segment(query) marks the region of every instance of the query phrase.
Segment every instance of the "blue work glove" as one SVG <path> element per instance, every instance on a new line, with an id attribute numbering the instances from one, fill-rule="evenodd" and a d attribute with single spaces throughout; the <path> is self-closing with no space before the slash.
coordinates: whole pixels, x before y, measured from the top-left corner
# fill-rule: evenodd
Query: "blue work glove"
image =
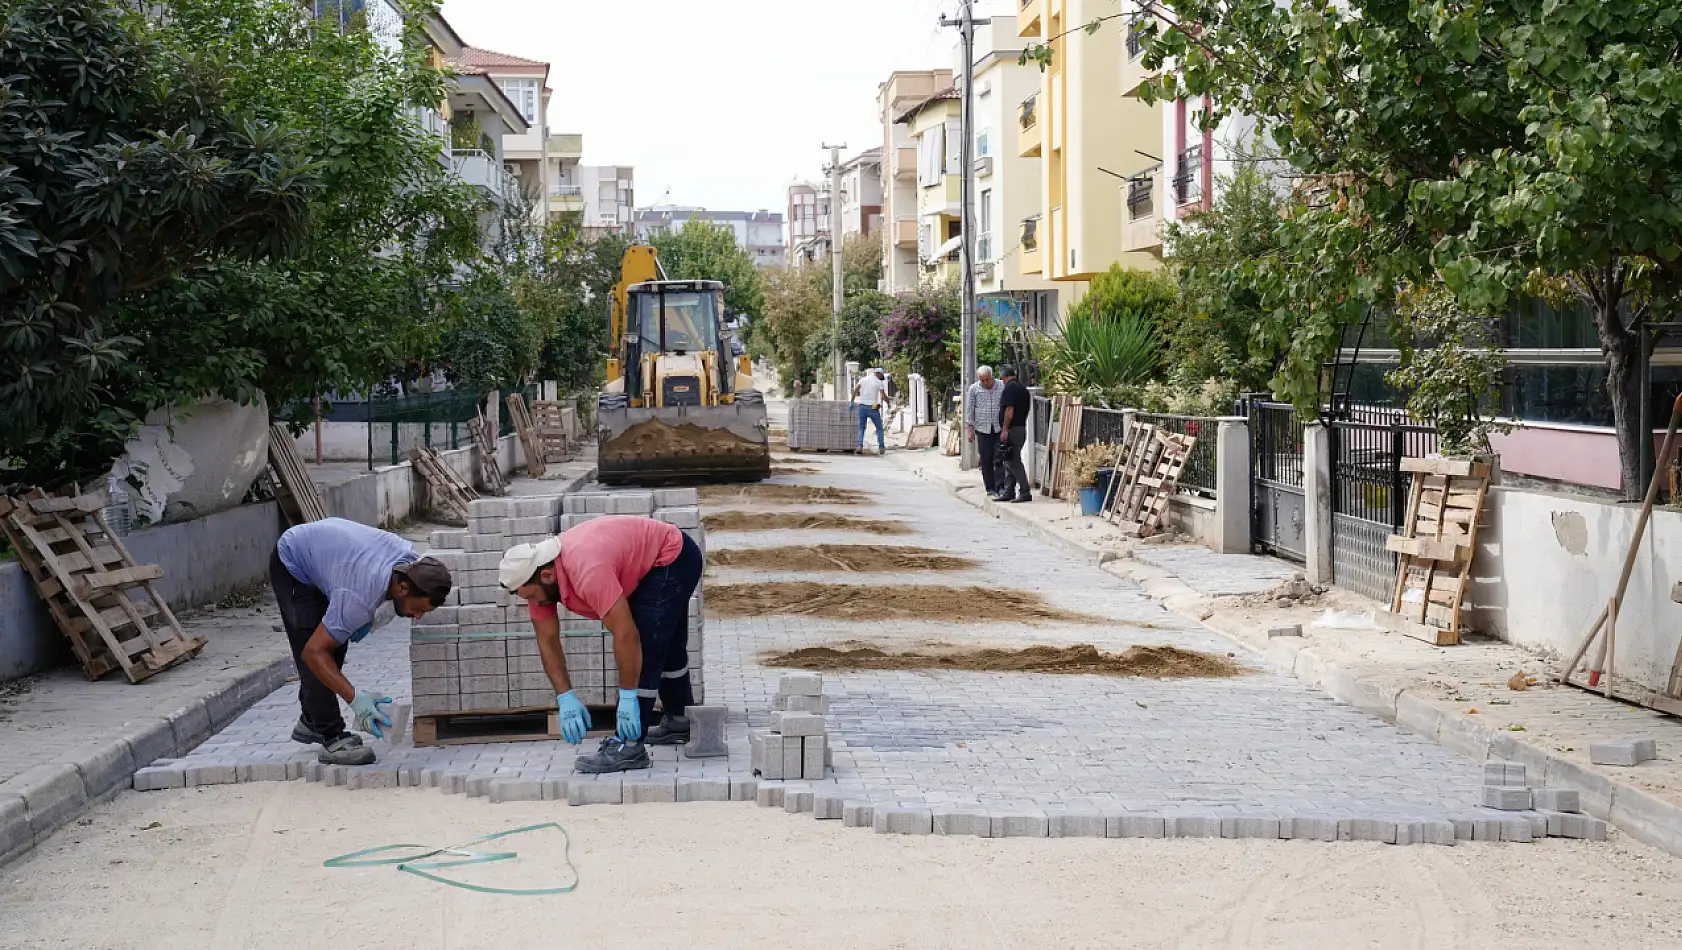
<path id="1" fill-rule="evenodd" d="M 617 736 L 623 741 L 628 743 L 640 740 L 642 736 L 642 727 L 638 691 L 634 689 L 620 689 L 617 711 Z"/>
<path id="2" fill-rule="evenodd" d="M 557 695 L 556 699 L 562 736 L 569 743 L 577 745 L 583 741 L 588 730 L 590 720 L 587 709 L 571 690 L 565 693 Z"/>
<path id="3" fill-rule="evenodd" d="M 391 726 L 392 722 L 388 715 L 378 708 L 382 705 L 390 706 L 394 701 L 391 697 L 368 692 L 357 687 L 350 705 L 357 729 L 383 739 L 383 728 Z"/>

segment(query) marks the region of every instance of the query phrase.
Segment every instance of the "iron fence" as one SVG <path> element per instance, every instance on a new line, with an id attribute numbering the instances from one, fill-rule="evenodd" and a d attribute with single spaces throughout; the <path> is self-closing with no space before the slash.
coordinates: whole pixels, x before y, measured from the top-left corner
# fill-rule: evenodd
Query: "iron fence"
<path id="1" fill-rule="evenodd" d="M 1126 434 L 1126 418 L 1124 412 L 1096 407 L 1083 407 L 1081 411 L 1081 423 L 1079 437 L 1079 445 L 1084 446 L 1100 443 L 1107 443 L 1119 446 L 1124 442 Z"/>
<path id="2" fill-rule="evenodd" d="M 1356 407 L 1340 413 L 1351 417 L 1329 421 L 1332 486 L 1332 572 L 1335 585 L 1386 602 L 1393 595 L 1397 566 L 1396 555 L 1385 547 L 1388 539 L 1404 522 L 1411 477 L 1399 469 L 1402 458 L 1427 456 L 1438 450 L 1436 428 L 1409 423 L 1405 413 L 1379 407 Z"/>
<path id="3" fill-rule="evenodd" d="M 466 424 L 476 418 L 484 394 L 461 390 L 446 391 L 400 396 L 377 397 L 364 403 L 344 405 L 345 416 L 330 412 L 327 418 L 351 421 L 346 416 L 359 415 L 368 427 L 368 462 L 370 469 L 377 464 L 398 464 L 407 459 L 411 450 L 420 446 L 442 451 L 466 447 L 472 443 Z M 512 418 L 505 405 L 497 406 L 499 421 L 499 437 L 513 433 Z M 538 396 L 537 386 L 529 386 L 521 391 L 529 406 Z"/>
<path id="4" fill-rule="evenodd" d="M 1212 499 L 1216 497 L 1217 479 L 1218 432 L 1219 420 L 1214 418 L 1165 414 L 1138 413 L 1135 418 L 1140 422 L 1156 425 L 1168 431 L 1193 437 L 1197 439 L 1177 484 L 1180 492 Z"/>

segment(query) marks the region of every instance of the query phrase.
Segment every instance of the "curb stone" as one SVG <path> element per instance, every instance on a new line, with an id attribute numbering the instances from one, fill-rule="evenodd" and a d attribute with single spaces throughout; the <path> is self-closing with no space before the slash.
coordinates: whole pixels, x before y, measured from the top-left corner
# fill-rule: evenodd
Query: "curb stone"
<path id="1" fill-rule="evenodd" d="M 1404 688 L 1390 692 L 1308 646 L 1274 639 L 1261 651 L 1242 638 L 1211 623 L 1209 628 L 1338 700 L 1478 761 L 1497 759 L 1523 763 L 1545 787 L 1575 790 L 1580 793 L 1582 811 L 1639 841 L 1682 858 L 1682 807 L 1661 799 L 1633 785 L 1598 773 L 1509 733 L 1450 715 L 1426 697 L 1413 695 Z M 919 477 L 946 488 L 949 493 L 995 518 L 1008 519 L 1031 533 L 1084 559 L 1095 559 L 1106 572 L 1133 581 L 1172 612 L 1191 619 L 1205 622 L 1212 614 L 1212 599 L 1199 595 L 1168 571 L 1128 559 L 1116 560 L 1112 551 L 1099 552 L 1006 506 L 996 505 L 929 473 L 910 457 L 901 466 Z M 1522 833 L 1512 828 L 1510 841 Z"/>

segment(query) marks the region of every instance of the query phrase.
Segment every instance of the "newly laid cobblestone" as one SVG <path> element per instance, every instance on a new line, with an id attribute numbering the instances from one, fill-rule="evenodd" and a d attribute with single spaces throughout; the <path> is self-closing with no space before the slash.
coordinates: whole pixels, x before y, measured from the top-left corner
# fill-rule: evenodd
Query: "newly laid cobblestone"
<path id="1" fill-rule="evenodd" d="M 178 771 L 184 784 L 298 776 L 355 790 L 412 785 L 503 801 L 547 799 L 578 805 L 709 800 L 747 801 L 884 832 L 989 836 L 1242 837 L 1445 842 L 1457 838 L 1527 840 L 1534 829 L 1526 814 L 1484 808 L 1482 766 L 1314 691 L 1201 626 L 1167 612 L 1131 584 L 979 512 L 911 474 L 875 459 L 815 458 L 823 473 L 784 481 L 854 488 L 871 494 L 873 504 L 848 506 L 848 513 L 905 524 L 912 533 L 885 537 L 832 532 L 779 531 L 718 534 L 713 548 L 827 543 L 910 544 L 977 558 L 975 569 L 914 577 L 846 572 L 800 573 L 714 567 L 708 583 L 738 584 L 790 579 L 855 586 L 861 603 L 885 585 L 952 585 L 1029 592 L 1096 622 L 1025 622 L 1002 607 L 990 625 L 954 624 L 925 619 L 842 621 L 792 614 L 709 620 L 704 669 L 710 703 L 726 706 L 726 756 L 691 760 L 677 747 L 650 747 L 652 768 L 603 778 L 574 774 L 573 759 L 596 748 L 554 741 L 417 748 L 370 739 L 380 762 L 364 769 L 318 767 L 313 750 L 288 740 L 297 712 L 294 685 L 268 696 L 187 756 L 148 772 L 147 784 L 167 788 Z M 892 650 L 1086 644 L 1109 651 L 1159 644 L 1229 655 L 1254 669 L 1236 678 L 1163 680 L 1020 673 L 825 670 L 823 680 L 833 764 L 824 779 L 786 784 L 755 778 L 749 765 L 748 730 L 767 728 L 782 670 L 761 665 L 766 654 L 806 647 L 869 644 Z M 351 648 L 346 673 L 358 685 L 410 700 L 406 622 L 398 621 Z M 1242 585 L 1272 584 L 1259 567 Z M 1177 548 L 1152 552 L 1172 560 Z"/>

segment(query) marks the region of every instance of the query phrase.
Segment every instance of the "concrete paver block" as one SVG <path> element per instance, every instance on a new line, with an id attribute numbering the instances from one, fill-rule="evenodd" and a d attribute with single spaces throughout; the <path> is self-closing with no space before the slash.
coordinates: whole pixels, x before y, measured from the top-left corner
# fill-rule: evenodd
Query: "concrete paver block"
<path id="1" fill-rule="evenodd" d="M 885 807 L 874 810 L 872 817 L 872 826 L 875 832 L 881 834 L 926 835 L 933 833 L 933 814 L 930 809 L 922 808 Z"/>
<path id="2" fill-rule="evenodd" d="M 1293 840 L 1337 841 L 1339 837 L 1339 822 L 1337 818 L 1313 816 L 1292 816 L 1281 821 L 1280 826 L 1280 837 Z"/>
<path id="3" fill-rule="evenodd" d="M 1106 837 L 1117 838 L 1162 838 L 1165 834 L 1165 824 L 1163 816 L 1144 814 L 1107 815 L 1106 822 Z"/>
<path id="4" fill-rule="evenodd" d="M 1550 812 L 1546 814 L 1548 834 L 1553 836 L 1595 841 L 1605 841 L 1607 837 L 1607 824 L 1604 820 L 1581 814 Z"/>
<path id="5" fill-rule="evenodd" d="M 1502 841 L 1501 831 L 1502 827 L 1502 819 L 1492 818 L 1474 818 L 1472 822 L 1471 841 Z"/>
<path id="6" fill-rule="evenodd" d="M 1044 812 L 1022 811 L 1022 812 L 993 813 L 991 823 L 991 837 L 997 838 L 1012 837 L 1047 837 L 1049 833 L 1049 819 Z"/>
<path id="7" fill-rule="evenodd" d="M 1488 761 L 1483 764 L 1483 780 L 1485 786 L 1526 786 L 1526 767 L 1520 763 L 1501 761 Z"/>
<path id="8" fill-rule="evenodd" d="M 1443 820 L 1416 820 L 1397 823 L 1396 845 L 1419 844 L 1430 844 L 1446 846 L 1453 846 L 1456 839 L 1456 830 L 1454 822 Z"/>
<path id="9" fill-rule="evenodd" d="M 539 801 L 544 799 L 542 780 L 523 778 L 495 779 L 490 785 L 489 796 L 491 802 L 496 803 L 519 801 Z"/>
<path id="10" fill-rule="evenodd" d="M 1396 822 L 1392 820 L 1357 818 L 1339 822 L 1339 840 L 1368 841 L 1375 841 L 1392 844 L 1396 842 Z"/>
<path id="11" fill-rule="evenodd" d="M 175 738 L 175 748 L 178 754 L 183 754 L 199 745 L 211 735 L 211 724 L 209 712 L 202 700 L 195 700 L 178 709 L 166 714 L 164 718 L 169 722 Z"/>
<path id="12" fill-rule="evenodd" d="M 1546 788 L 1532 790 L 1533 807 L 1539 810 L 1566 813 L 1576 813 L 1581 811 L 1579 793 L 1576 789 Z"/>
<path id="13" fill-rule="evenodd" d="M 1095 810 L 1090 812 L 1048 812 L 1048 832 L 1050 837 L 1106 837 L 1107 823 L 1105 816 Z"/>
<path id="14" fill-rule="evenodd" d="M 1593 764 L 1613 766 L 1632 767 L 1657 757 L 1656 740 L 1649 738 L 1625 738 L 1594 743 L 1590 746 L 1590 759 Z"/>
<path id="15" fill-rule="evenodd" d="M 617 778 L 607 779 L 592 778 L 587 780 L 572 778 L 567 782 L 567 800 L 569 805 L 576 806 L 599 804 L 621 804 L 623 800 L 623 781 Z"/>
<path id="16" fill-rule="evenodd" d="M 684 755 L 689 758 L 704 758 L 726 756 L 728 752 L 725 736 L 725 722 L 727 708 L 723 706 L 689 706 L 685 713 L 690 722 L 690 740 L 684 747 Z"/>
<path id="17" fill-rule="evenodd" d="M 756 789 L 755 800 L 759 807 L 776 808 L 782 808 L 784 801 L 785 786 L 778 782 L 761 782 Z"/>
<path id="18" fill-rule="evenodd" d="M 33 840 L 27 814 L 27 807 L 22 797 L 14 794 L 0 794 L 0 859 L 31 844 Z"/>
<path id="19" fill-rule="evenodd" d="M 947 835 L 991 837 L 991 817 L 985 810 L 942 807 L 932 808 L 932 833 L 936 835 Z"/>
<path id="20" fill-rule="evenodd" d="M 1289 625 L 1271 628 L 1268 631 L 1268 638 L 1292 637 L 1299 638 L 1303 636 L 1302 624 L 1293 624 Z"/>
<path id="21" fill-rule="evenodd" d="M 772 714 L 770 720 L 772 732 L 778 733 L 786 737 L 803 737 L 824 735 L 827 730 L 824 716 L 802 712 L 782 712 Z"/>
<path id="22" fill-rule="evenodd" d="M 795 695 L 777 697 L 773 704 L 773 708 L 780 711 L 797 712 L 806 712 L 822 715 L 829 713 L 829 698 L 825 696 Z"/>
<path id="23" fill-rule="evenodd" d="M 81 774 L 86 795 L 90 801 L 97 800 L 120 788 L 128 787 L 133 773 L 138 766 L 127 743 L 119 739 L 106 742 L 96 747 L 73 750 L 68 757 Z"/>
<path id="24" fill-rule="evenodd" d="M 625 779 L 623 783 L 623 796 L 625 804 L 652 803 L 671 803 L 677 801 L 676 786 L 676 776 L 663 778 L 640 779 Z"/>
<path id="25" fill-rule="evenodd" d="M 131 722 L 120 738 L 129 746 L 135 768 L 151 765 L 159 759 L 175 755 L 177 751 L 173 732 L 167 720 L 160 718 Z"/>
<path id="26" fill-rule="evenodd" d="M 655 505 L 659 509 L 697 506 L 699 502 L 698 489 L 691 487 L 680 488 L 658 489 L 653 492 Z"/>
<path id="27" fill-rule="evenodd" d="M 229 764 L 207 764 L 186 767 L 185 778 L 187 786 L 200 786 L 230 784 L 236 784 L 238 779 L 236 766 Z"/>
<path id="28" fill-rule="evenodd" d="M 542 794 L 542 801 L 567 801 L 569 780 L 563 777 L 547 777 L 541 780 Z"/>
<path id="29" fill-rule="evenodd" d="M 389 767 L 371 766 L 356 768 L 349 777 L 347 787 L 353 790 L 388 789 L 399 787 L 398 770 Z M 489 782 L 487 781 L 487 794 Z"/>
<path id="30" fill-rule="evenodd" d="M 790 696 L 800 695 L 807 696 L 821 696 L 823 691 L 823 678 L 821 674 L 813 673 L 792 673 L 780 675 L 778 693 Z"/>
<path id="31" fill-rule="evenodd" d="M 1164 822 L 1165 837 L 1204 837 L 1217 838 L 1221 836 L 1221 818 L 1211 815 L 1178 815 L 1165 817 Z"/>
<path id="32" fill-rule="evenodd" d="M 1525 843 L 1532 842 L 1535 836 L 1532 823 L 1525 816 L 1500 820 L 1501 834 L 1501 841 Z"/>
<path id="33" fill-rule="evenodd" d="M 263 782 L 281 782 L 290 781 L 293 777 L 289 762 L 262 762 L 260 763 L 242 764 L 237 767 L 236 775 L 238 783 Z M 136 778 L 138 782 L 138 772 Z"/>
<path id="34" fill-rule="evenodd" d="M 869 802 L 849 800 L 843 802 L 842 821 L 843 827 L 874 827 L 874 817 L 873 804 Z"/>
<path id="35" fill-rule="evenodd" d="M 185 783 L 184 773 L 180 768 L 171 766 L 147 766 L 136 771 L 133 776 L 133 783 L 135 791 L 149 791 L 184 787 Z"/>
<path id="36" fill-rule="evenodd" d="M 838 794 L 819 792 L 814 792 L 812 814 L 816 820 L 838 820 L 842 818 L 844 799 Z"/>
<path id="37" fill-rule="evenodd" d="M 757 801 L 757 788 L 759 781 L 756 777 L 730 775 L 730 801 Z"/>
<path id="38" fill-rule="evenodd" d="M 800 788 L 791 787 L 785 788 L 783 808 L 788 814 L 801 814 L 813 811 L 815 806 L 815 794 L 810 788 Z"/>
<path id="39" fill-rule="evenodd" d="M 1530 809 L 1532 804 L 1531 789 L 1521 786 L 1486 786 L 1482 789 L 1482 803 L 1485 807 L 1508 811 L 1520 811 Z"/>
<path id="40" fill-rule="evenodd" d="M 823 779 L 829 753 L 826 735 L 806 736 L 801 739 L 802 753 L 802 777 L 808 779 Z"/>
<path id="41" fill-rule="evenodd" d="M 1278 840 L 1281 836 L 1279 819 L 1270 817 L 1236 817 L 1223 819 L 1221 837 L 1232 839 L 1255 839 Z"/>
<path id="42" fill-rule="evenodd" d="M 676 800 L 680 802 L 711 801 L 730 801 L 730 780 L 726 777 L 680 778 L 676 781 Z"/>
<path id="43" fill-rule="evenodd" d="M 796 737 L 782 737 L 781 745 L 783 758 L 782 777 L 786 779 L 797 778 L 802 776 L 804 765 L 804 742 L 802 738 Z M 768 750 L 770 745 L 768 737 Z"/>

